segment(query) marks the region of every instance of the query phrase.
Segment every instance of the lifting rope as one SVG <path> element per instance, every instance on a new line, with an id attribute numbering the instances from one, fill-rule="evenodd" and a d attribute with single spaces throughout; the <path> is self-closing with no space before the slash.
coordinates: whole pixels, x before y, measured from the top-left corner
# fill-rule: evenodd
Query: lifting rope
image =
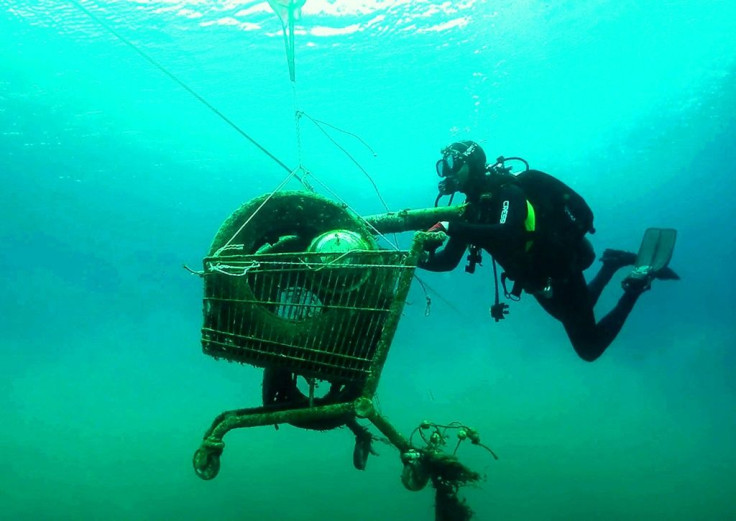
<path id="1" fill-rule="evenodd" d="M 301 8 L 307 0 L 267 0 L 280 19 L 284 33 L 286 50 L 292 88 L 294 106 L 298 161 L 299 165 L 292 169 L 247 133 L 205 98 L 171 72 L 159 62 L 134 44 L 102 19 L 85 7 L 77 0 L 69 0 L 74 6 L 128 47 L 181 87 L 262 152 L 288 173 L 287 180 L 294 176 L 310 193 L 314 191 L 306 179 L 306 175 L 312 175 L 303 165 L 300 122 L 304 115 L 316 125 L 334 145 L 345 153 L 349 158 L 368 178 L 387 212 L 389 209 L 376 184 L 367 171 L 342 147 L 324 130 L 323 125 L 352 136 L 359 140 L 375 156 L 375 152 L 361 138 L 354 134 L 340 129 L 335 126 L 313 118 L 298 108 L 297 92 L 295 83 L 294 23 L 300 16 Z M 284 186 L 283 181 L 274 192 Z"/>
<path id="2" fill-rule="evenodd" d="M 103 20 L 79 3 L 79 0 L 69 0 L 73 5 L 127 46 L 176 83 L 189 93 L 243 137 L 249 141 L 268 157 L 270 158 L 291 175 L 304 184 L 301 177 L 296 172 L 300 169 L 294 169 L 290 168 L 262 145 L 243 130 L 235 123 L 209 102 L 202 96 L 172 73 L 161 64 L 130 41 L 123 36 Z"/>

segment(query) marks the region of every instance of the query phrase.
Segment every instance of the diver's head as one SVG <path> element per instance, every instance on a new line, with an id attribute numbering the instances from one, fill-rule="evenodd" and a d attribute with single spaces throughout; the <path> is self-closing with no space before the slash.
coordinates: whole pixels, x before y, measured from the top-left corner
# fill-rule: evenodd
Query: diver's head
<path id="1" fill-rule="evenodd" d="M 486 156 L 481 146 L 472 141 L 463 141 L 450 144 L 441 151 L 442 157 L 436 164 L 437 173 L 442 179 L 437 187 L 441 195 L 450 195 L 458 191 L 467 194 L 482 182 L 485 175 L 486 165 Z"/>

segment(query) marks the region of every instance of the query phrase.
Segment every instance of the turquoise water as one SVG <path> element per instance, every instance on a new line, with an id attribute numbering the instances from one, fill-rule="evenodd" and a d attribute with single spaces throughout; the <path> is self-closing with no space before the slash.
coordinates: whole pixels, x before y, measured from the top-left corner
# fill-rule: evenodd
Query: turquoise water
<path id="1" fill-rule="evenodd" d="M 430 316 L 425 318 L 424 293 L 414 285 L 379 386 L 380 409 L 407 435 L 424 418 L 441 423 L 459 420 L 475 427 L 500 458 L 497 462 L 476 447 L 461 447 L 460 458 L 487 477 L 480 486 L 463 491 L 479 520 L 736 520 L 736 416 L 733 239 L 736 145 L 736 3 L 727 1 L 456 2 L 306 1 L 296 32 L 296 83 L 290 83 L 280 23 L 266 2 L 83 1 L 82 6 L 193 89 L 291 168 L 300 164 L 362 214 L 384 210 L 367 176 L 306 117 L 295 130 L 295 109 L 359 136 L 375 154 L 353 137 L 331 130 L 330 135 L 364 167 L 391 209 L 431 207 L 437 191 L 434 165 L 441 147 L 456 139 L 478 139 L 490 155 L 518 155 L 569 183 L 584 195 L 596 213 L 595 247 L 635 249 L 646 226 L 676 227 L 680 234 L 672 265 L 683 280 L 658 282 L 642 297 L 614 345 L 593 365 L 578 359 L 560 326 L 526 296 L 499 325 L 487 316 L 493 290 L 488 264 L 471 276 L 462 271 L 421 276 L 435 290 Z M 399 484 L 400 462 L 395 449 L 381 445 L 363 473 L 351 468 L 352 437 L 346 430 L 318 433 L 285 427 L 234 431 L 227 436 L 220 475 L 208 483 L 194 476 L 190 457 L 219 411 L 259 404 L 259 370 L 212 360 L 200 352 L 202 283 L 180 267 L 198 268 L 220 223 L 243 202 L 277 187 L 287 173 L 193 97 L 68 0 L 1 1 L 0 160 L 3 248 L 0 257 L 0 442 L 6 461 L 0 480 L 1 519 L 66 520 L 320 520 L 433 519 L 431 491 L 408 492 Z M 620 295 L 616 279 L 596 308 L 604 314 Z"/>

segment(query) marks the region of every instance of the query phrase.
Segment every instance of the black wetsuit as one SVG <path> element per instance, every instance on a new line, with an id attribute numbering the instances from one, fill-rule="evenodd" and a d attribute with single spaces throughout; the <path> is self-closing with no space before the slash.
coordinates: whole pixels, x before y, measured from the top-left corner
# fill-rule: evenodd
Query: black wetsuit
<path id="1" fill-rule="evenodd" d="M 439 251 L 429 252 L 429 257 L 418 266 L 431 271 L 449 271 L 458 265 L 470 244 L 484 249 L 499 263 L 511 280 L 519 281 L 527 292 L 531 293 L 549 314 L 561 321 L 575 350 L 583 360 L 592 361 L 598 358 L 615 338 L 641 292 L 625 292 L 613 310 L 596 324 L 593 309 L 603 289 L 621 265 L 604 264 L 590 284 L 586 284 L 583 272 L 593 260 L 592 246 L 585 238 L 575 247 L 561 251 L 560 245 L 546 243 L 545 237 L 530 235 L 524 225 L 528 215 L 526 198 L 522 189 L 514 184 L 506 184 L 493 191 L 490 197 L 468 197 L 471 215 L 466 222 L 453 222 L 449 227 L 447 244 Z M 552 295 L 544 296 L 541 291 L 549 283 Z"/>

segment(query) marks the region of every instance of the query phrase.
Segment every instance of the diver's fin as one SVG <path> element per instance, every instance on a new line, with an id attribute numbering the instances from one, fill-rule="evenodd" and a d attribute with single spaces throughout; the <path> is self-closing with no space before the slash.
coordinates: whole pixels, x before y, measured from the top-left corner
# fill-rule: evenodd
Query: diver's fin
<path id="1" fill-rule="evenodd" d="M 656 272 L 656 278 L 662 280 L 680 280 L 680 276 L 670 267 L 666 267 Z"/>
<path id="2" fill-rule="evenodd" d="M 655 274 L 668 266 L 674 250 L 677 232 L 673 229 L 669 228 L 662 229 L 658 228 L 648 228 L 645 233 L 636 259 L 635 268 L 649 267 Z"/>
<path id="3" fill-rule="evenodd" d="M 678 275 L 668 267 L 674 250 L 677 232 L 673 229 L 648 228 L 645 233 L 636 260 L 633 271 L 623 280 L 622 284 L 625 290 L 642 291 L 649 289 L 653 278 L 670 279 L 679 279 Z"/>

